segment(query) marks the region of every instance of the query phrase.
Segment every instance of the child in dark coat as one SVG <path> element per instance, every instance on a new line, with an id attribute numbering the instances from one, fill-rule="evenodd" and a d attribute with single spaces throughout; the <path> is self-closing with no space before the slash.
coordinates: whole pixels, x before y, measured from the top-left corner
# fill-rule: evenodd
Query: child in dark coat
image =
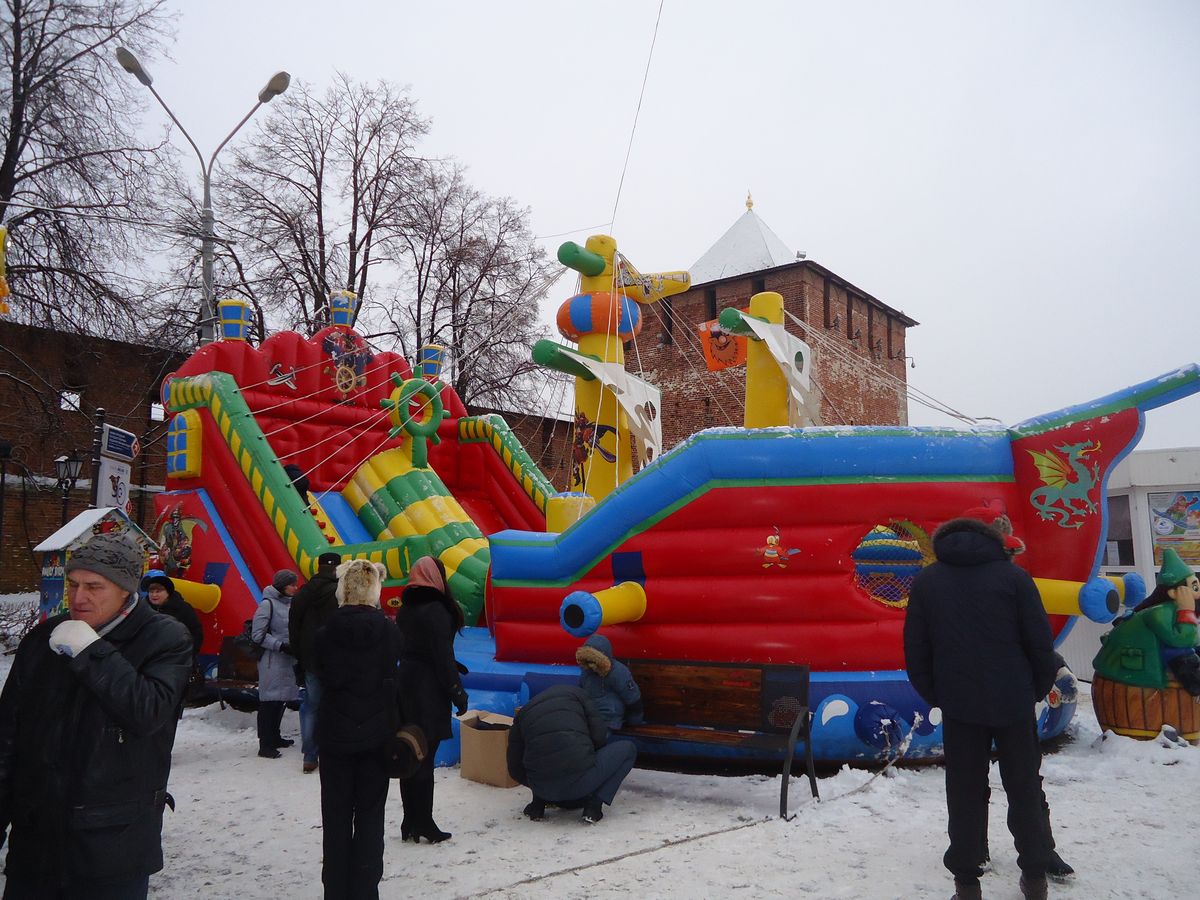
<path id="1" fill-rule="evenodd" d="M 628 724 L 640 724 L 644 718 L 640 690 L 627 666 L 614 658 L 611 643 L 607 638 L 593 633 L 576 652 L 576 661 L 581 670 L 579 684 L 605 720 L 610 732 L 616 731 Z"/>

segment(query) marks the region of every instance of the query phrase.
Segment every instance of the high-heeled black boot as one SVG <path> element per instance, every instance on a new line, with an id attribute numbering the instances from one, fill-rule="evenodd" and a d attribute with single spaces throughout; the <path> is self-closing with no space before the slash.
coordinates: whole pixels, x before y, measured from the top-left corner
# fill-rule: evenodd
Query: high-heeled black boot
<path id="1" fill-rule="evenodd" d="M 410 795 L 409 780 L 399 781 L 402 805 L 404 813 L 400 827 L 401 833 L 401 841 L 406 842 L 411 839 L 415 842 L 419 842 L 419 838 L 414 833 L 410 823 L 416 819 L 411 816 L 413 809 L 413 800 Z"/>
<path id="2" fill-rule="evenodd" d="M 427 780 L 418 778 L 408 782 L 407 798 L 412 802 L 406 809 L 406 817 L 409 823 L 409 832 L 413 841 L 419 843 L 420 838 L 424 838 L 430 843 L 439 843 L 448 839 L 453 835 L 438 828 L 432 817 L 433 796 L 434 784 L 432 778 Z"/>

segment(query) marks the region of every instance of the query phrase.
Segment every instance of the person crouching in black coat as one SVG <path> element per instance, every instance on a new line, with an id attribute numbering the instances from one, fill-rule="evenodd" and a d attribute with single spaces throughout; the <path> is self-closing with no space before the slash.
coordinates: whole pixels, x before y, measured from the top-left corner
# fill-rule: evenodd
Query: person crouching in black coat
<path id="1" fill-rule="evenodd" d="M 400 681 L 402 686 L 401 701 L 405 723 L 419 725 L 428 743 L 428 751 L 419 769 L 411 778 L 401 781 L 403 806 L 402 839 L 418 843 L 422 837 L 433 844 L 451 838 L 451 833 L 440 830 L 433 821 L 434 759 L 439 742 L 452 736 L 449 708 L 452 702 L 460 716 L 467 711 L 467 696 L 461 682 L 453 646 L 454 636 L 464 625 L 463 612 L 448 591 L 444 566 L 438 559 L 426 556 L 417 560 L 410 571 L 396 620 L 401 637 Z"/>
<path id="2" fill-rule="evenodd" d="M 338 566 L 337 598 L 340 605 L 316 636 L 315 654 L 320 666 L 323 697 L 316 725 L 319 750 L 323 836 L 322 878 L 326 898 L 376 898 L 383 869 L 384 812 L 389 785 L 384 746 L 398 728 L 397 667 L 399 660 L 399 635 L 380 607 L 381 582 L 387 571 L 382 565 L 364 560 L 351 560 Z"/>
<path id="3" fill-rule="evenodd" d="M 594 824 L 603 818 L 602 804 L 611 805 L 620 786 L 636 761 L 636 747 L 628 740 L 609 741 L 609 723 L 582 688 L 572 685 L 556 685 L 540 693 L 517 712 L 509 737 L 507 763 L 511 778 L 532 789 L 533 799 L 524 809 L 525 815 L 534 820 L 543 819 L 547 802 L 566 808 L 583 808 L 583 820 Z"/>

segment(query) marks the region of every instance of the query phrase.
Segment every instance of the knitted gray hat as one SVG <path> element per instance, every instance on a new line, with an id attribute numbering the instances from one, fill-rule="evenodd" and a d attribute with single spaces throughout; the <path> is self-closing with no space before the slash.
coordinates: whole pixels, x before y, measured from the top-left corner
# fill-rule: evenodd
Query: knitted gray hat
<path id="1" fill-rule="evenodd" d="M 108 579 L 122 589 L 132 594 L 137 592 L 145 563 L 145 555 L 139 546 L 131 539 L 121 534 L 105 533 L 93 537 L 85 544 L 72 552 L 65 568 L 65 574 L 80 569 L 98 574 Z"/>
<path id="2" fill-rule="evenodd" d="M 281 593 L 289 586 L 298 582 L 298 574 L 290 570 L 280 570 L 275 573 L 272 583 L 275 589 Z"/>

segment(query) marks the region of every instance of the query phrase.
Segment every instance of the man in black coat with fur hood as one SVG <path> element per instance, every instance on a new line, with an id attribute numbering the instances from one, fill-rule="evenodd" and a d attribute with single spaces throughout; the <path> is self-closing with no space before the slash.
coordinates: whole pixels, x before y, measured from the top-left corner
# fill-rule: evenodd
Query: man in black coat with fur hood
<path id="1" fill-rule="evenodd" d="M 986 850 L 990 755 L 994 741 L 1009 807 L 1008 822 L 1018 853 L 1022 893 L 1027 897 L 1046 897 L 1046 869 L 1052 860 L 1053 843 L 1047 826 L 1039 773 L 1041 757 L 1034 712 L 1036 702 L 1050 690 L 1059 667 L 1048 621 L 1032 578 L 1011 561 L 1004 534 L 991 525 L 970 517 L 946 521 L 932 536 L 937 561 L 919 573 L 911 589 L 904 631 L 905 654 L 910 682 L 928 704 L 942 709 L 950 845 L 943 862 L 954 875 L 957 899 L 968 900 L 981 897 L 979 878 Z"/>

